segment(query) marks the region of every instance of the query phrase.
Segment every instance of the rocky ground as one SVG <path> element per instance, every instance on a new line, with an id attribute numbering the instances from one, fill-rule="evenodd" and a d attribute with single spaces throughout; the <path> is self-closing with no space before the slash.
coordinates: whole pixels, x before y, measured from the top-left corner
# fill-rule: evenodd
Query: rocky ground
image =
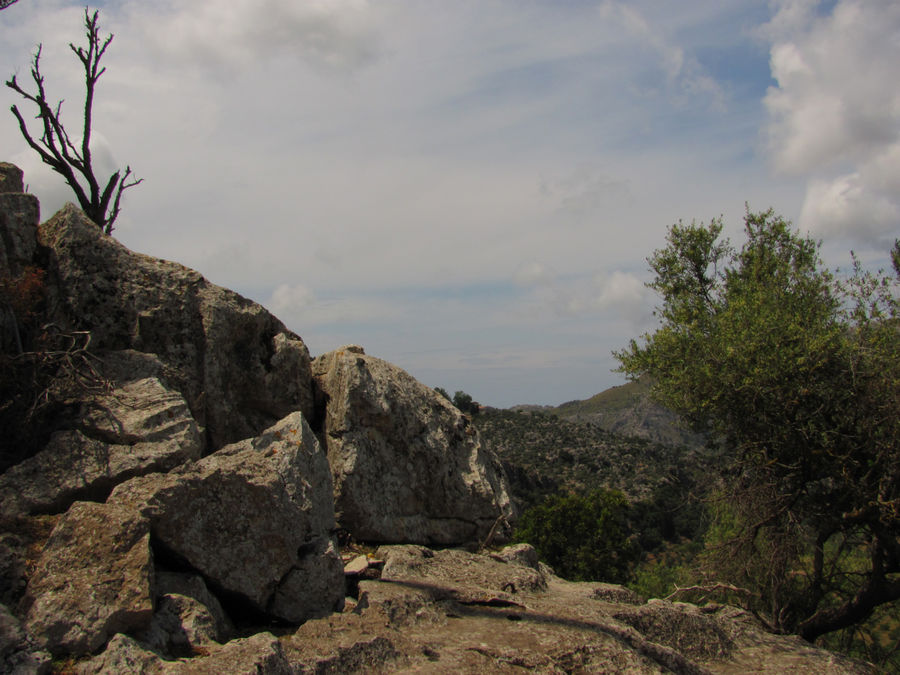
<path id="1" fill-rule="evenodd" d="M 432 550 L 421 546 L 399 545 L 378 548 L 367 570 L 357 567 L 355 574 L 379 577 L 349 583 L 358 598 L 348 600 L 344 612 L 307 622 L 294 632 L 264 633 L 205 648 L 201 655 L 166 662 L 131 638 L 117 636 L 101 656 L 70 665 L 73 672 L 211 673 L 215 672 L 322 673 L 650 673 L 871 673 L 866 666 L 805 644 L 796 637 L 771 636 L 747 613 L 732 607 L 714 605 L 705 607 L 656 600 L 646 603 L 623 587 L 600 583 L 571 583 L 554 576 L 527 545 L 512 546 L 495 553 L 478 555 L 459 550 Z"/>

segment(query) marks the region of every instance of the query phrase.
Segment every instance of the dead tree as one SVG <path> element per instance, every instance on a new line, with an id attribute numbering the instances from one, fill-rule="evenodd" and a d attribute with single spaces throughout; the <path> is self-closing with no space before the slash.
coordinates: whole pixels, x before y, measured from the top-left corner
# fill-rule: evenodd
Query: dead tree
<path id="1" fill-rule="evenodd" d="M 31 72 L 37 91 L 31 94 L 20 86 L 15 75 L 5 84 L 37 107 L 38 111 L 35 119 L 40 120 L 41 134 L 36 141 L 17 106 L 13 105 L 10 109 L 18 121 L 21 132 L 29 146 L 37 152 L 43 161 L 63 177 L 74 192 L 83 211 L 108 235 L 112 232 L 114 223 L 120 211 L 122 192 L 144 180 L 134 178 L 130 166 L 111 175 L 102 188 L 95 174 L 90 146 L 92 125 L 92 111 L 96 85 L 105 68 L 100 68 L 100 61 L 114 36 L 110 34 L 101 40 L 98 21 L 99 11 L 90 12 L 86 7 L 84 20 L 88 42 L 87 48 L 68 45 L 84 67 L 86 87 L 83 116 L 83 129 L 79 149 L 72 141 L 61 121 L 61 99 L 53 109 L 47 100 L 43 75 L 40 70 L 42 45 L 38 45 L 32 64 Z"/>

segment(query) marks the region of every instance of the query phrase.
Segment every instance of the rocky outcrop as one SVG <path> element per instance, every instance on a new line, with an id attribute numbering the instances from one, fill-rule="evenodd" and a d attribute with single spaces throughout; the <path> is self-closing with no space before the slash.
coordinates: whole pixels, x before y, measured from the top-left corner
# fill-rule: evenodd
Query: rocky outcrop
<path id="1" fill-rule="evenodd" d="M 311 420 L 312 404 L 308 351 L 302 340 L 262 307 L 233 292 L 209 283 L 198 273 L 180 265 L 131 252 L 113 238 L 105 235 L 71 203 L 39 227 L 39 242 L 48 249 L 48 284 L 55 295 L 52 299 L 57 323 L 75 330 L 90 330 L 95 351 L 131 349 L 156 355 L 165 366 L 172 385 L 183 395 L 198 425 L 205 427 L 210 449 L 253 436 L 291 412 L 299 409 Z"/>
<path id="2" fill-rule="evenodd" d="M 364 354 L 360 347 L 348 346 L 316 358 L 312 368 L 324 414 L 323 432 L 333 479 L 337 524 L 360 541 L 454 545 L 483 541 L 493 531 L 500 536 L 513 514 L 505 478 L 496 458 L 483 447 L 469 420 L 441 396 L 392 364 Z"/>
<path id="3" fill-rule="evenodd" d="M 236 610 L 253 619 L 269 616 L 295 623 L 340 609 L 343 599 L 343 571 L 333 536 L 334 522 L 328 466 L 319 443 L 299 411 L 266 430 L 261 436 L 224 447 L 198 462 L 169 472 L 136 478 L 115 488 L 108 501 L 140 513 L 149 521 L 155 544 L 167 559 L 190 567 L 229 599 Z"/>

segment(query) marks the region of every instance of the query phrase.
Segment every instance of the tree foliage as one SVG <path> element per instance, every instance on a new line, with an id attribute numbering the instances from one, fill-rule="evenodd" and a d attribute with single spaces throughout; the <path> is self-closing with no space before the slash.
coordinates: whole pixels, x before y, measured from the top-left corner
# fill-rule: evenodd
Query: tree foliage
<path id="1" fill-rule="evenodd" d="M 77 145 L 71 138 L 61 120 L 62 100 L 52 107 L 47 97 L 43 75 L 40 69 L 42 45 L 38 46 L 32 62 L 31 73 L 36 89 L 33 93 L 22 88 L 14 74 L 5 84 L 37 107 L 36 119 L 40 121 L 40 135 L 36 138 L 30 131 L 21 112 L 15 104 L 10 109 L 18 122 L 21 133 L 30 147 L 37 152 L 41 160 L 62 176 L 73 190 L 82 209 L 107 235 L 112 232 L 114 223 L 120 212 L 122 195 L 125 190 L 141 183 L 143 179 L 134 179 L 129 165 L 123 171 L 117 170 L 102 184 L 96 175 L 91 150 L 91 139 L 93 119 L 93 105 L 97 82 L 105 71 L 100 62 L 114 36 L 111 34 L 102 39 L 100 35 L 98 10 L 91 14 L 86 7 L 84 17 L 87 41 L 87 47 L 68 45 L 84 67 L 85 93 L 81 139 Z"/>
<path id="2" fill-rule="evenodd" d="M 657 329 L 616 354 L 622 371 L 633 377 L 649 374 L 654 380 L 653 396 L 716 441 L 723 453 L 723 477 L 728 488 L 713 531 L 718 533 L 709 558 L 726 580 L 751 587 L 760 599 L 758 607 L 776 631 L 796 632 L 808 640 L 864 621 L 877 606 L 900 599 L 900 318 L 895 279 L 884 273 L 865 273 L 855 261 L 852 275 L 843 281 L 822 265 L 816 242 L 795 232 L 789 223 L 770 211 L 745 215 L 745 243 L 739 251 L 721 238 L 722 222 L 672 226 L 665 246 L 647 259 L 656 278 L 649 284 L 662 298 Z M 894 267 L 900 267 L 900 242 L 893 249 Z"/>
<path id="3" fill-rule="evenodd" d="M 601 580 L 611 582 L 624 582 L 629 579 L 632 567 L 639 553 L 636 544 L 631 537 L 627 519 L 629 505 L 623 494 L 612 490 L 596 490 L 585 496 L 575 495 L 553 495 L 542 504 L 526 511 L 518 522 L 514 538 L 534 545 L 541 559 L 553 567 L 557 574 L 571 580 Z"/>
<path id="4" fill-rule="evenodd" d="M 477 414 L 480 409 L 480 404 L 473 400 L 472 396 L 459 389 L 453 394 L 452 403 L 461 411 L 473 415 Z"/>

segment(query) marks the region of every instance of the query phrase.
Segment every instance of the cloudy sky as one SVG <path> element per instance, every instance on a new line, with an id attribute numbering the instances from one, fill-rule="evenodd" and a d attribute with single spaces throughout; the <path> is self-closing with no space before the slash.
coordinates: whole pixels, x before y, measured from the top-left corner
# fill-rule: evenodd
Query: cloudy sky
<path id="1" fill-rule="evenodd" d="M 729 0 L 605 0 L 214 0 L 110 1 L 99 3 L 102 30 L 114 33 L 95 105 L 95 155 L 105 172 L 128 163 L 145 182 L 127 193 L 115 235 L 133 250 L 181 262 L 267 306 L 303 338 L 314 356 L 351 342 L 404 368 L 430 386 L 464 390 L 485 404 L 557 403 L 585 397 L 622 382 L 610 352 L 653 325 L 646 259 L 674 222 L 725 216 L 731 236 L 738 241 L 745 202 L 758 211 L 770 206 L 821 240 L 828 264 L 846 266 L 851 248 L 872 266 L 885 263 L 888 243 L 900 234 L 900 4 L 893 0 Z M 79 127 L 80 66 L 66 45 L 83 41 L 83 1 L 21 0 L 0 13 L 0 65 L 27 83 L 31 53 L 41 41 L 48 94 L 65 100 L 62 118 Z M 0 121 L 0 158 L 20 165 L 47 218 L 70 197 L 65 186 L 35 160 L 8 112 Z M 3 110 L 17 102 L 14 92 L 2 88 Z"/>

